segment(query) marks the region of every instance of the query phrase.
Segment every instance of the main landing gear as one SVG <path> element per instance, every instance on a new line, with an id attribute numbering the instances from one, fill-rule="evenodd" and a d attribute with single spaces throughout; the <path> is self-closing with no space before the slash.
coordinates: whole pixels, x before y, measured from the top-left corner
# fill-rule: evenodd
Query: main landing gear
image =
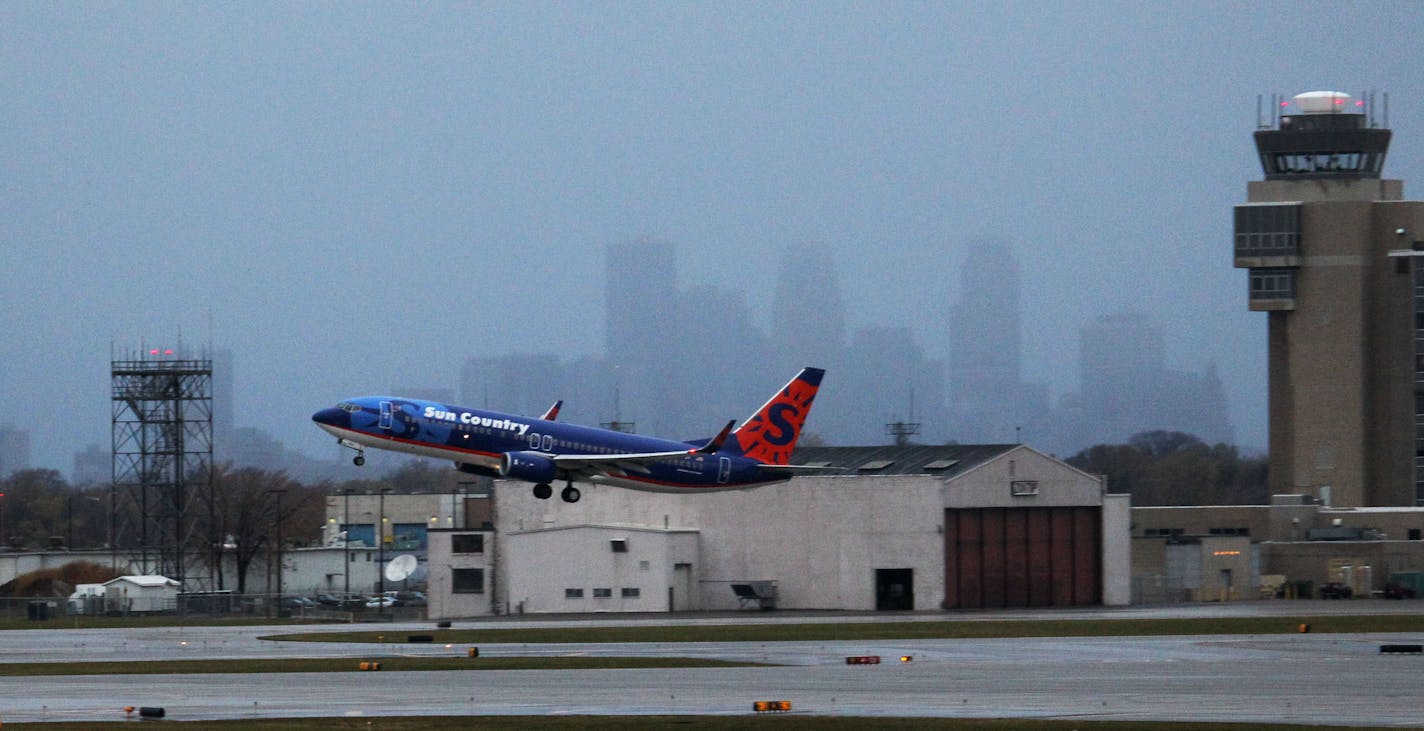
<path id="1" fill-rule="evenodd" d="M 353 464 L 359 467 L 365 465 L 364 447 L 359 444 L 343 438 L 338 438 L 338 445 L 354 450 L 356 453 L 352 460 Z"/>
<path id="2" fill-rule="evenodd" d="M 569 503 L 575 503 L 579 501 L 581 497 L 581 492 L 573 486 L 571 480 L 561 492 L 560 496 L 563 501 Z M 542 500 L 549 499 L 552 495 L 553 491 L 551 486 L 547 483 L 537 483 L 532 490 L 535 497 Z"/>

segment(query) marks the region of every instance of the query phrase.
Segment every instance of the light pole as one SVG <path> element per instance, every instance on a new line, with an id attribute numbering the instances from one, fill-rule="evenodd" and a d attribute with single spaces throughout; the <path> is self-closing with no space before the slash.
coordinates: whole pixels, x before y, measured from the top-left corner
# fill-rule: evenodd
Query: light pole
<path id="1" fill-rule="evenodd" d="M 350 529 L 350 501 L 351 488 L 343 488 L 344 498 L 344 513 L 342 531 L 344 535 L 343 546 L 344 568 L 344 587 L 342 601 L 346 601 L 350 594 L 350 568 L 351 558 L 349 549 L 350 537 L 349 533 Z"/>
<path id="2" fill-rule="evenodd" d="M 279 613 L 280 616 L 280 604 L 283 592 L 283 545 L 281 498 L 287 489 L 272 489 L 267 492 L 275 495 L 276 509 L 275 517 L 276 539 L 276 590 Z"/>
<path id="3" fill-rule="evenodd" d="M 392 488 L 381 488 L 378 503 L 378 509 L 377 538 L 379 546 L 378 553 L 378 564 L 377 568 L 378 574 L 378 597 L 384 597 L 384 561 L 385 529 L 386 517 L 384 513 L 384 500 L 387 493 L 391 492 Z"/>

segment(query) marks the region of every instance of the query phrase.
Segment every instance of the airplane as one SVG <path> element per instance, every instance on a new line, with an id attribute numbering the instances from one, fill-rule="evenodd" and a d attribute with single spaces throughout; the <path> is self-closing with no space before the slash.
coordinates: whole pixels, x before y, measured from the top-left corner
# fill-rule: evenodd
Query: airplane
<path id="1" fill-rule="evenodd" d="M 712 439 L 676 441 L 556 421 L 563 402 L 559 400 L 539 418 L 455 406 L 415 399 L 379 396 L 352 398 L 316 412 L 312 417 L 317 426 L 337 438 L 339 445 L 355 450 L 354 465 L 363 466 L 365 447 L 383 449 L 454 461 L 455 469 L 474 474 L 534 482 L 533 495 L 541 500 L 552 497 L 552 482 L 565 481 L 560 499 L 573 504 L 582 496 L 573 481 L 612 485 L 653 492 L 694 492 L 748 488 L 787 481 L 796 471 L 822 468 L 788 463 L 823 376 L 823 369 L 806 367 L 738 428 L 732 420 Z"/>

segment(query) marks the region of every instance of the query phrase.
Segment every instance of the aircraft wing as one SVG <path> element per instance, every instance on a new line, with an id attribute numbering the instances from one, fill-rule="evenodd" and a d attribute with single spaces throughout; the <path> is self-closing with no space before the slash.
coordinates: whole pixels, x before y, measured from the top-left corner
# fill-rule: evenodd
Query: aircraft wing
<path id="1" fill-rule="evenodd" d="M 804 465 L 790 464 L 780 465 L 763 463 L 758 465 L 758 469 L 765 471 L 776 472 L 821 471 L 845 471 L 849 469 L 845 467 L 821 465 Z"/>
<path id="2" fill-rule="evenodd" d="M 589 475 L 604 473 L 615 470 L 619 471 L 646 474 L 650 473 L 645 464 L 673 459 L 684 458 L 696 453 L 696 449 L 663 452 L 587 455 L 557 455 L 549 457 L 556 466 L 562 469 Z"/>
<path id="3" fill-rule="evenodd" d="M 585 455 L 557 455 L 550 457 L 557 467 L 568 470 L 599 471 L 615 468 L 626 471 L 645 472 L 644 464 L 687 457 L 691 455 L 715 453 L 720 450 L 735 424 L 735 420 L 731 420 L 719 434 L 711 439 L 703 447 L 661 452 L 601 454 Z"/>

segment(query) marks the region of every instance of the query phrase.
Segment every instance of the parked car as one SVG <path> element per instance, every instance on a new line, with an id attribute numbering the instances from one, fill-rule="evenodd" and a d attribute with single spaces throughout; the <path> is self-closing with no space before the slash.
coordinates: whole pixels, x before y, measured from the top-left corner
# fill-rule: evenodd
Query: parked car
<path id="1" fill-rule="evenodd" d="M 370 608 L 386 608 L 395 606 L 395 600 L 394 596 L 386 595 L 379 595 L 368 598 L 365 603 L 365 607 Z"/>
<path id="2" fill-rule="evenodd" d="M 423 607 L 428 605 L 424 592 L 403 590 L 395 592 L 394 597 L 394 606 L 415 607 Z"/>
<path id="3" fill-rule="evenodd" d="M 279 607 L 283 609 L 297 609 L 297 610 L 314 608 L 317 604 L 315 601 L 307 597 L 299 596 L 282 597 L 279 601 Z"/>
<path id="4" fill-rule="evenodd" d="M 1322 599 L 1351 599 L 1354 593 L 1350 587 L 1340 582 L 1329 582 L 1318 588 L 1318 597 Z"/>
<path id="5" fill-rule="evenodd" d="M 319 605 L 325 608 L 346 611 L 353 611 L 364 607 L 367 600 L 365 596 L 353 595 L 338 595 L 330 593 L 322 593 L 317 595 L 316 600 Z"/>
<path id="6" fill-rule="evenodd" d="M 1383 591 L 1384 598 L 1393 599 L 1411 599 L 1416 597 L 1416 593 L 1413 587 L 1399 583 L 1392 582 L 1385 584 Z"/>

